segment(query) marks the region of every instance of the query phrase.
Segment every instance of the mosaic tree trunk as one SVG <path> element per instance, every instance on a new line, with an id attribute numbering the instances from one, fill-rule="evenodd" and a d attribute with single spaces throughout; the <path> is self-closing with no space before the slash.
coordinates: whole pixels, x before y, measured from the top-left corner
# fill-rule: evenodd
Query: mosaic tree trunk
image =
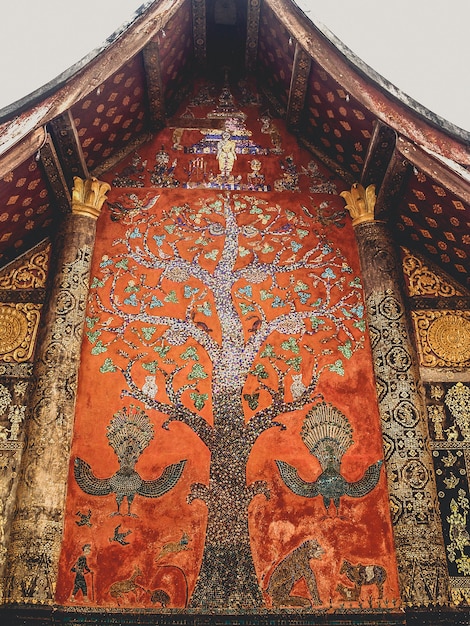
<path id="1" fill-rule="evenodd" d="M 168 416 L 162 427 L 169 429 L 173 422 L 185 423 L 210 450 L 210 484 L 194 483 L 187 498 L 188 504 L 200 499 L 207 505 L 208 519 L 202 566 L 189 605 L 195 608 L 258 607 L 264 604 L 251 552 L 247 509 L 255 496 L 269 498 L 269 488 L 262 480 L 247 484 L 246 465 L 259 436 L 271 427 L 286 428 L 275 418 L 318 401 L 317 383 L 324 370 L 342 375 L 344 358 L 349 359 L 362 342 L 363 329 L 360 283 L 344 258 L 324 237 L 320 224 L 305 216 L 302 207 L 287 211 L 258 197 L 229 195 L 202 197 L 195 205 L 182 204 L 164 212 L 154 211 L 127 219 L 129 227 L 122 238 L 114 242 L 116 254 L 101 258 L 101 274 L 94 278 L 87 322 L 93 355 L 105 355 L 100 372 L 121 372 L 127 384 L 121 395 Z M 326 202 L 319 211 L 325 224 Z M 158 197 L 148 202 L 148 207 L 158 201 Z"/>

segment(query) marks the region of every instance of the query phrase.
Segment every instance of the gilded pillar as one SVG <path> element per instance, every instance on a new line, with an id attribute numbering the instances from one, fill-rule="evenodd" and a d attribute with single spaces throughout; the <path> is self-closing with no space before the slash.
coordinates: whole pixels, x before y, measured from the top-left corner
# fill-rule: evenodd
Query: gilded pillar
<path id="1" fill-rule="evenodd" d="M 448 603 L 448 577 L 427 423 L 424 398 L 421 392 L 417 361 L 407 321 L 405 306 L 401 290 L 400 263 L 387 225 L 374 219 L 375 191 L 373 184 L 366 189 L 355 183 L 350 191 L 341 194 L 351 215 L 358 245 L 362 271 L 379 406 L 382 424 L 385 461 L 402 599 L 408 606 L 418 606 Z"/>
<path id="2" fill-rule="evenodd" d="M 36 352 L 34 376 L 35 381 L 25 439 L 26 443 L 19 474 L 15 513 L 12 525 L 4 585 L 5 602 L 14 602 L 48 604 L 53 602 L 62 534 L 69 456 L 73 425 L 77 381 L 91 258 L 96 230 L 96 221 L 110 186 L 93 178 L 85 180 L 74 178 L 71 212 L 65 217 L 56 241 L 55 274 L 49 297 L 45 307 Z"/>

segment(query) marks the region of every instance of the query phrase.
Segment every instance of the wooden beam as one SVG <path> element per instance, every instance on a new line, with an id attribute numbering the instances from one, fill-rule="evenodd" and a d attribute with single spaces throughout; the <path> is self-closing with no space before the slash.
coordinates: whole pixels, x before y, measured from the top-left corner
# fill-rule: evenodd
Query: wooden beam
<path id="1" fill-rule="evenodd" d="M 13 147 L 4 155 L 0 158 L 0 179 L 10 172 L 14 171 L 16 168 L 38 151 L 40 147 L 44 144 L 47 135 L 45 128 L 41 127 L 29 133 L 23 138 L 21 143 Z"/>
<path id="2" fill-rule="evenodd" d="M 161 71 L 158 44 L 154 41 L 150 41 L 143 50 L 143 56 L 145 71 L 147 82 L 147 90 L 149 103 L 150 117 L 150 127 L 153 132 L 160 130 L 165 124 L 165 107 Z"/>
<path id="3" fill-rule="evenodd" d="M 247 30 L 245 54 L 245 64 L 247 72 L 254 72 L 256 68 L 258 49 L 259 27 L 261 0 L 248 0 L 247 26 Z"/>
<path id="4" fill-rule="evenodd" d="M 90 172 L 93 177 L 100 178 L 105 173 L 116 166 L 121 161 L 133 152 L 137 150 L 141 145 L 153 138 L 152 134 L 147 132 L 143 132 L 132 139 L 122 148 L 114 153 Z"/>
<path id="5" fill-rule="evenodd" d="M 89 177 L 89 173 L 78 136 L 77 130 L 70 109 L 68 110 L 51 121 L 49 125 L 53 138 L 57 154 L 60 160 L 68 188 L 71 189 L 73 185 L 73 177 L 76 176 L 85 179 Z"/>
<path id="6" fill-rule="evenodd" d="M 447 164 L 441 160 L 439 160 L 439 156 L 432 155 L 400 136 L 397 142 L 397 149 L 401 155 L 429 177 L 439 182 L 439 184 L 447 189 L 465 203 L 470 205 L 470 173 L 466 170 L 453 163 Z"/>
<path id="7" fill-rule="evenodd" d="M 69 212 L 71 207 L 71 197 L 63 171 L 54 145 L 49 135 L 40 151 L 40 159 L 54 199 L 55 214 L 60 213 L 65 214 Z"/>
<path id="8" fill-rule="evenodd" d="M 320 150 L 312 143 L 305 139 L 303 135 L 299 134 L 297 137 L 299 143 L 318 159 L 330 170 L 335 173 L 348 184 L 352 185 L 355 181 L 354 177 L 337 162 L 332 159 Z"/>
<path id="9" fill-rule="evenodd" d="M 370 140 L 365 158 L 360 183 L 367 188 L 370 184 L 374 184 L 378 193 L 395 148 L 396 140 L 396 133 L 388 126 L 377 120 L 374 122 L 374 128 L 371 140 Z"/>
<path id="10" fill-rule="evenodd" d="M 396 211 L 399 204 L 402 199 L 403 190 L 411 171 L 410 163 L 396 150 L 395 150 L 390 161 L 377 197 L 375 208 L 375 219 L 378 220 L 388 221 Z"/>
<path id="11" fill-rule="evenodd" d="M 196 62 L 203 66 L 207 63 L 207 43 L 206 20 L 206 5 L 205 0 L 192 0 L 193 31 L 194 51 Z"/>
<path id="12" fill-rule="evenodd" d="M 311 58 L 298 43 L 296 43 L 292 73 L 289 94 L 287 109 L 286 120 L 288 126 L 294 128 L 298 126 L 301 120 L 301 115 L 304 109 L 305 105 L 309 77 L 311 65 Z"/>

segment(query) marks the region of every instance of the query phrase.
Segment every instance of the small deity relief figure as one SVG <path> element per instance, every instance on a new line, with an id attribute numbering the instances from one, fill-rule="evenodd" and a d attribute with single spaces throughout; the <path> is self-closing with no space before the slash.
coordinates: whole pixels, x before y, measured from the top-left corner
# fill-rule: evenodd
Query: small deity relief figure
<path id="1" fill-rule="evenodd" d="M 217 159 L 219 163 L 219 167 L 220 173 L 225 179 L 229 179 L 236 159 L 236 142 L 231 139 L 231 134 L 227 131 L 223 131 L 222 137 L 217 146 Z"/>
<path id="2" fill-rule="evenodd" d="M 77 560 L 73 567 L 71 568 L 71 572 L 75 573 L 75 578 L 74 585 L 71 597 L 71 601 L 75 601 L 78 591 L 81 591 L 84 601 L 88 603 L 88 587 L 85 575 L 92 572 L 87 563 L 87 557 L 91 551 L 91 544 L 85 544 L 82 548 L 82 553 Z"/>
<path id="3" fill-rule="evenodd" d="M 127 166 L 119 173 L 115 177 L 112 183 L 114 187 L 132 187 L 136 188 L 144 186 L 145 169 L 148 161 L 143 161 L 138 153 L 135 153 L 132 158 L 131 164 Z"/>
<path id="4" fill-rule="evenodd" d="M 19 434 L 20 424 L 24 421 L 26 408 L 27 407 L 15 405 L 10 407 L 8 418 L 11 424 L 10 431 L 10 440 L 17 440 Z"/>
<path id="5" fill-rule="evenodd" d="M 281 179 L 277 179 L 274 183 L 274 189 L 277 191 L 299 191 L 299 185 L 298 187 L 299 177 L 295 163 L 292 155 L 286 157 L 285 162 L 281 161 L 280 167 L 283 172 Z"/>
<path id="6" fill-rule="evenodd" d="M 173 144 L 172 149 L 177 151 L 181 151 L 184 149 L 182 143 L 181 145 L 181 140 L 183 136 L 184 130 L 183 128 L 175 128 L 172 136 Z"/>
<path id="7" fill-rule="evenodd" d="M 300 398 L 306 390 L 306 386 L 302 383 L 302 374 L 293 374 L 292 377 L 293 381 L 290 387 L 290 390 L 292 394 L 293 400 L 296 400 Z"/>
<path id="8" fill-rule="evenodd" d="M 444 440 L 444 436 L 443 427 L 445 419 L 445 415 L 444 408 L 439 405 L 428 405 L 428 413 L 434 427 L 435 437 L 436 440 Z"/>
<path id="9" fill-rule="evenodd" d="M 449 477 L 444 479 L 443 480 L 444 484 L 446 485 L 447 489 L 452 489 L 456 487 L 459 483 L 460 479 L 451 472 L 450 471 Z"/>
<path id="10" fill-rule="evenodd" d="M 165 151 L 162 145 L 162 149 L 156 153 L 155 164 L 150 178 L 152 185 L 167 188 L 174 188 L 179 186 L 179 181 L 174 178 L 174 173 L 177 163 L 176 159 L 169 165 L 170 158 L 168 153 Z"/>
<path id="11" fill-rule="evenodd" d="M 150 375 L 145 377 L 145 381 L 141 391 L 147 396 L 153 399 L 155 398 L 158 391 L 158 387 L 156 383 L 156 377 L 154 376 Z"/>
<path id="12" fill-rule="evenodd" d="M 260 159 L 251 159 L 250 164 L 251 172 L 247 174 L 248 189 L 253 190 L 258 190 L 265 185 L 265 177 L 261 170 L 262 165 Z"/>
<path id="13" fill-rule="evenodd" d="M 458 436 L 459 434 L 456 426 L 455 424 L 453 425 L 447 429 L 445 429 L 445 432 L 447 436 L 447 441 L 456 441 L 458 440 Z"/>
<path id="14" fill-rule="evenodd" d="M 442 386 L 433 384 L 430 389 L 430 395 L 433 400 L 437 400 L 437 401 L 441 400 L 444 395 L 445 392 Z"/>
<path id="15" fill-rule="evenodd" d="M 456 422 L 465 441 L 470 441 L 470 387 L 460 382 L 458 382 L 450 389 L 448 391 L 445 398 L 445 402 Z"/>
<path id="16" fill-rule="evenodd" d="M 335 184 L 322 175 L 318 166 L 314 161 L 310 161 L 305 169 L 302 165 L 302 173 L 310 177 L 311 178 L 312 186 L 308 189 L 312 193 L 320 193 L 337 194 L 337 188 Z"/>
<path id="17" fill-rule="evenodd" d="M 261 132 L 264 134 L 269 134 L 272 142 L 273 148 L 270 150 L 271 154 L 280 154 L 283 152 L 282 147 L 282 139 L 280 134 L 277 128 L 269 115 L 264 115 L 260 118 L 262 123 Z"/>

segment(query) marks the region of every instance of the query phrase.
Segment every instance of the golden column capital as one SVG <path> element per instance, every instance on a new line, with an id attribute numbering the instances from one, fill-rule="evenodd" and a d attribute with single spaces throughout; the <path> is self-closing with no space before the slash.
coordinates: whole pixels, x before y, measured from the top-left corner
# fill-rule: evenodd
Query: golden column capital
<path id="1" fill-rule="evenodd" d="M 349 212 L 352 219 L 353 226 L 355 226 L 362 223 L 375 221 L 375 217 L 374 212 L 376 200 L 375 185 L 371 184 L 365 189 L 360 183 L 354 183 L 351 188 L 351 191 L 344 191 L 339 194 L 343 197 L 346 203 L 345 207 Z"/>
<path id="2" fill-rule="evenodd" d="M 84 180 L 78 177 L 74 177 L 74 185 L 72 191 L 72 213 L 87 216 L 96 219 L 99 217 L 102 206 L 106 198 L 106 194 L 112 188 L 109 184 L 98 180 L 94 177 Z"/>

